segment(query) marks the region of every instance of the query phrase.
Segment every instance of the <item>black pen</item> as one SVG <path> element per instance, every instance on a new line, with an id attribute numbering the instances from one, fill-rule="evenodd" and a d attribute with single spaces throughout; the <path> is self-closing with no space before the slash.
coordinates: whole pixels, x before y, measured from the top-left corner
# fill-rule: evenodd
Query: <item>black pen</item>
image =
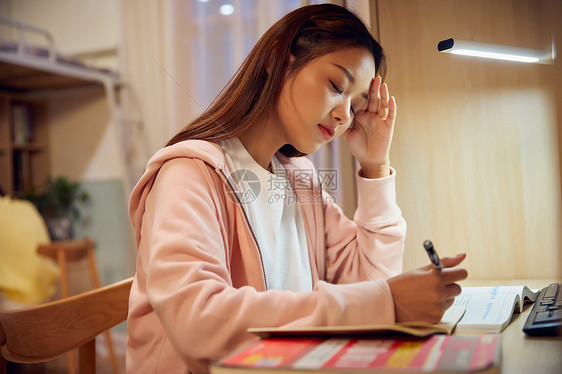
<path id="1" fill-rule="evenodd" d="M 443 266 L 439 257 L 435 250 L 431 241 L 429 240 L 425 240 L 423 244 L 424 247 L 430 259 L 436 270 L 442 270 Z"/>

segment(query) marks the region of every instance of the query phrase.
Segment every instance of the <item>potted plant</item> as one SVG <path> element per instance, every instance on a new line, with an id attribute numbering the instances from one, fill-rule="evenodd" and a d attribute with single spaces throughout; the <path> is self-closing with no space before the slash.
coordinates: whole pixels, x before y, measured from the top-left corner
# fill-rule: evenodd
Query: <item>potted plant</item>
<path id="1" fill-rule="evenodd" d="M 45 220 L 52 240 L 68 240 L 72 238 L 72 222 L 81 218 L 81 208 L 90 201 L 90 197 L 88 193 L 84 191 L 79 183 L 70 181 L 66 177 L 60 176 L 55 178 L 48 178 L 38 190 L 33 189 L 24 195 L 24 198 L 33 202 Z"/>

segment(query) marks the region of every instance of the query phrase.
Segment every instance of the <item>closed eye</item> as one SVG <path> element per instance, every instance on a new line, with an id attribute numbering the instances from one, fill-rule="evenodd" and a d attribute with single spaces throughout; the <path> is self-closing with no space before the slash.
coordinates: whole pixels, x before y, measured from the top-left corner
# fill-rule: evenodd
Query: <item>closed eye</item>
<path id="1" fill-rule="evenodd" d="M 336 91 L 339 95 L 343 94 L 343 90 L 339 89 L 335 84 L 334 82 L 330 81 L 331 84 L 335 92 Z M 352 106 L 350 107 L 352 115 L 355 116 L 356 113 L 353 107 Z"/>
<path id="2" fill-rule="evenodd" d="M 333 88 L 337 93 L 341 95 L 344 92 L 338 88 L 331 80 L 330 82 Z"/>

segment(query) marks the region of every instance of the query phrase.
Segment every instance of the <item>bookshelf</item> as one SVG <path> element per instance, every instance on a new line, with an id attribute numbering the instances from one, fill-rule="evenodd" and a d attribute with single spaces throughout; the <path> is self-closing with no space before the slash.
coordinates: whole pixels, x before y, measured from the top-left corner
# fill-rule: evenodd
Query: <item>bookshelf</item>
<path id="1" fill-rule="evenodd" d="M 39 186 L 49 175 L 49 164 L 47 106 L 46 102 L 39 100 L 29 99 L 7 94 L 0 94 L 0 187 L 3 193 L 15 197 L 20 197 L 31 188 Z"/>

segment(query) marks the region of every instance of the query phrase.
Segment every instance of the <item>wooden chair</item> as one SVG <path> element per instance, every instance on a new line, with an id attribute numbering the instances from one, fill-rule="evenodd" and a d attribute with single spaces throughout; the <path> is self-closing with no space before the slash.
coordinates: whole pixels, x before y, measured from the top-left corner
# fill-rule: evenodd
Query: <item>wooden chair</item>
<path id="1" fill-rule="evenodd" d="M 95 336 L 126 320 L 128 312 L 128 301 L 132 277 L 122 281 L 77 295 L 29 308 L 5 311 L 0 311 L 0 374 L 5 374 L 6 361 L 21 363 L 35 363 L 48 361 L 64 354 L 76 348 L 79 348 L 79 373 L 95 373 Z"/>
<path id="2" fill-rule="evenodd" d="M 69 297 L 68 269 L 67 263 L 79 261 L 87 258 L 92 281 L 95 288 L 99 288 L 101 285 L 94 252 L 95 244 L 91 238 L 85 238 L 81 240 L 63 241 L 54 241 L 47 244 L 39 244 L 37 250 L 38 254 L 54 259 L 58 263 L 60 270 L 60 283 L 61 297 Z"/>
<path id="3" fill-rule="evenodd" d="M 95 242 L 90 238 L 85 238 L 81 240 L 63 241 L 54 241 L 47 244 L 40 244 L 37 249 L 38 254 L 54 259 L 58 263 L 60 270 L 60 289 L 61 297 L 65 298 L 69 296 L 69 277 L 67 263 L 79 261 L 87 258 L 92 282 L 95 288 L 99 288 L 101 285 L 94 251 L 95 247 Z M 106 339 L 111 362 L 114 374 L 118 374 L 118 365 L 114 350 L 110 330 L 104 332 Z M 70 374 L 75 374 L 75 358 L 74 351 L 68 352 L 68 368 Z"/>

